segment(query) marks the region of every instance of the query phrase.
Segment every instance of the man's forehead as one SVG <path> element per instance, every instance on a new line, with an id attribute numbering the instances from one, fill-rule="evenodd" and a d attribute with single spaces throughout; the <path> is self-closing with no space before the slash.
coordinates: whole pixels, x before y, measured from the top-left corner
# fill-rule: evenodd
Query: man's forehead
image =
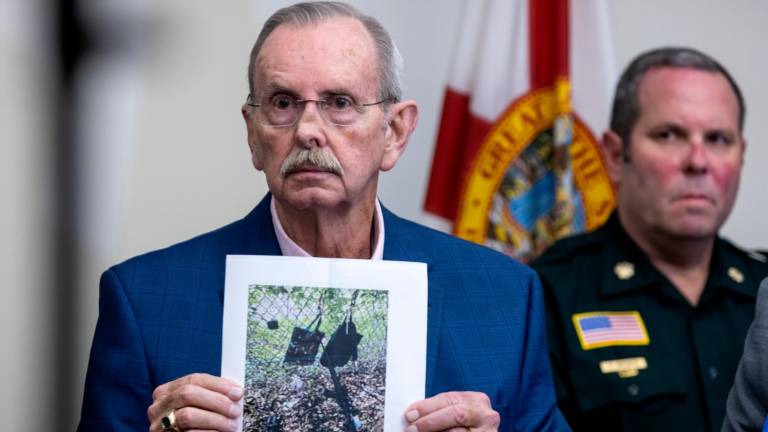
<path id="1" fill-rule="evenodd" d="M 647 71 L 640 80 L 638 88 L 638 93 L 641 98 L 651 93 L 665 92 L 670 93 L 685 93 L 694 90 L 718 94 L 722 99 L 738 103 L 737 97 L 727 78 L 721 72 L 685 67 L 655 67 Z"/>
<path id="2" fill-rule="evenodd" d="M 256 69 L 257 81 L 271 85 L 289 85 L 292 80 L 300 84 L 310 82 L 326 81 L 330 85 L 334 82 L 336 86 L 355 85 L 368 87 L 375 81 L 377 58 L 372 38 L 365 27 L 356 19 L 344 17 L 330 19 L 307 25 L 284 24 L 276 28 L 265 41 L 256 60 Z"/>
<path id="3" fill-rule="evenodd" d="M 676 67 L 657 67 L 647 71 L 640 80 L 638 90 L 639 109 L 641 117 L 652 116 L 663 116 L 670 106 L 670 98 L 676 101 L 687 101 L 692 105 L 704 101 L 708 102 L 708 106 L 698 110 L 699 113 L 708 113 L 715 118 L 732 117 L 726 114 L 732 114 L 734 123 L 737 123 L 739 109 L 737 96 L 727 79 L 722 73 L 692 68 Z M 651 102 L 655 103 L 653 107 L 646 106 Z"/>

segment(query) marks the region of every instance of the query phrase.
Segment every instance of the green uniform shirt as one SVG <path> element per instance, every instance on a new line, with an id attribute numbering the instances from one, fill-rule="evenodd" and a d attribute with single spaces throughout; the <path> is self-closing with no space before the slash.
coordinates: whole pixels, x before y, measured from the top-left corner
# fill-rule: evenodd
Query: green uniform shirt
<path id="1" fill-rule="evenodd" d="M 716 240 L 708 278 L 698 305 L 693 307 L 654 266 L 627 235 L 614 212 L 608 222 L 598 230 L 559 241 L 531 265 L 540 273 L 547 307 L 550 354 L 560 409 L 575 431 L 719 431 L 724 417 L 725 404 L 742 351 L 746 332 L 753 318 L 756 294 L 760 281 L 768 275 L 768 265 L 762 255 L 742 251 L 721 237 Z"/>

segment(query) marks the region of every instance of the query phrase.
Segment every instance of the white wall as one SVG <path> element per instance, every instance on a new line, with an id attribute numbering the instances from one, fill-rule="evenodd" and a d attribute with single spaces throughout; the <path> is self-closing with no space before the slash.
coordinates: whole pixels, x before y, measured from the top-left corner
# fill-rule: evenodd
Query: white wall
<path id="1" fill-rule="evenodd" d="M 274 0 L 230 0 L 226 2 L 191 0 L 141 1 L 143 50 L 135 56 L 139 63 L 127 69 L 117 65 L 122 77 L 94 86 L 92 127 L 104 126 L 88 135 L 100 154 L 83 173 L 84 184 L 102 186 L 102 193 L 89 201 L 91 220 L 84 228 L 93 238 L 83 251 L 86 263 L 78 295 L 84 311 L 78 324 L 81 336 L 75 348 L 80 369 L 73 372 L 82 384 L 97 308 L 99 273 L 107 266 L 141 252 L 169 245 L 243 216 L 267 190 L 261 175 L 251 169 L 239 107 L 247 92 L 245 69 L 249 49 L 264 19 L 277 8 L 291 2 Z M 768 207 L 761 171 L 768 160 L 768 131 L 759 126 L 768 115 L 768 88 L 763 81 L 766 62 L 763 46 L 768 18 L 768 4 L 760 0 L 717 1 L 713 0 L 614 0 L 610 2 L 617 58 L 620 68 L 641 50 L 667 44 L 694 46 L 720 59 L 732 72 L 746 94 L 748 110 L 746 132 L 749 142 L 740 198 L 723 232 L 744 246 L 768 247 L 768 230 L 759 217 Z M 358 0 L 351 2 L 377 17 L 390 29 L 405 58 L 406 96 L 417 100 L 421 108 L 420 124 L 403 159 L 393 171 L 382 176 L 379 193 L 387 207 L 405 216 L 419 221 L 448 67 L 460 13 L 461 0 Z M 42 212 L 40 202 L 23 197 L 34 196 L 45 155 L 38 148 L 15 144 L 36 139 L 41 135 L 30 100 L 39 94 L 18 91 L 39 88 L 27 57 L 0 44 L 3 91 L 0 121 L 6 120 L 11 110 L 19 121 L 2 123 L 3 185 L 18 185 L 3 202 L 18 210 L 2 238 L 10 240 L 11 252 L 3 254 L 2 264 L 11 263 L 10 281 L 3 280 L 4 290 L 34 281 L 35 260 L 46 247 L 33 239 L 38 232 L 34 220 Z M 19 355 L 3 357 L 0 370 L 16 370 L 23 364 L 19 359 L 31 359 L 43 353 L 37 341 L 45 335 L 40 320 L 31 318 L 42 291 L 19 291 L 0 313 L 8 323 L 2 329 L 31 326 L 36 335 L 21 342 L 4 333 L 3 340 L 22 343 Z M 96 169 L 112 154 L 125 166 L 121 169 Z M 71 397 L 73 414 L 80 409 L 81 387 Z M 45 375 L 25 385 L 28 389 L 46 386 Z M 112 208 L 105 223 L 94 212 Z M 5 92 L 6 82 L 16 83 L 17 92 Z M 114 122 L 121 118 L 128 122 L 116 127 Z M 0 406 L 15 408 L 3 398 Z M 97 75 L 110 67 L 89 71 Z M 25 396 L 32 407 L 33 392 Z M 106 121 L 94 114 L 107 112 Z M 3 375 L 4 383 L 15 382 Z"/>
<path id="2" fill-rule="evenodd" d="M 51 123 L 44 113 L 49 112 L 45 97 L 50 94 L 50 66 L 40 45 L 45 31 L 40 29 L 40 1 L 33 0 L 17 4 L 0 0 L 0 296 L 0 342 L 3 354 L 0 358 L 0 423 L 3 430 L 43 430 L 49 426 L 47 415 L 41 411 L 51 399 L 46 385 L 52 381 L 52 352 L 53 338 L 50 332 L 52 304 L 50 290 L 50 254 L 46 240 L 52 231 L 48 217 L 52 209 L 49 205 L 51 179 L 48 140 Z"/>

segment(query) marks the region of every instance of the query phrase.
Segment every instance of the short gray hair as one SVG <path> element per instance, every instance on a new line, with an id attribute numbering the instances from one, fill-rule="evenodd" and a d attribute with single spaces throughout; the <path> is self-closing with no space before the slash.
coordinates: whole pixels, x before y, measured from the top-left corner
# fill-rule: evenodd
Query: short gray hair
<path id="1" fill-rule="evenodd" d="M 657 68 L 687 68 L 718 73 L 722 74 L 728 81 L 736 96 L 739 107 L 739 131 L 743 130 L 746 108 L 740 89 L 730 74 L 721 64 L 711 57 L 694 49 L 682 47 L 665 47 L 645 52 L 636 57 L 627 67 L 622 74 L 617 85 L 610 121 L 610 129 L 620 137 L 624 144 L 624 159 L 629 161 L 629 144 L 632 129 L 640 115 L 639 96 L 639 86 L 642 79 L 649 70 Z"/>
<path id="2" fill-rule="evenodd" d="M 299 3 L 280 9 L 267 19 L 251 51 L 248 69 L 249 90 L 253 96 L 255 89 L 254 74 L 255 62 L 266 39 L 276 28 L 284 24 L 300 27 L 307 26 L 338 17 L 348 17 L 358 20 L 367 30 L 374 42 L 378 60 L 379 90 L 379 99 L 399 101 L 402 96 L 401 82 L 402 58 L 397 48 L 386 29 L 374 18 L 345 3 L 324 1 Z"/>

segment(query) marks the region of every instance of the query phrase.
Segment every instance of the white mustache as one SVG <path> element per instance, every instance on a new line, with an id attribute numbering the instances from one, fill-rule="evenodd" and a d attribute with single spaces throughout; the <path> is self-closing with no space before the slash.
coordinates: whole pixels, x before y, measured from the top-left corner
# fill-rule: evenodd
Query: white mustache
<path id="1" fill-rule="evenodd" d="M 310 167 L 335 174 L 340 176 L 343 175 L 343 169 L 340 163 L 331 152 L 321 148 L 315 147 L 309 149 L 304 148 L 292 151 L 282 164 L 280 170 L 280 175 L 284 177 L 299 169 Z"/>

